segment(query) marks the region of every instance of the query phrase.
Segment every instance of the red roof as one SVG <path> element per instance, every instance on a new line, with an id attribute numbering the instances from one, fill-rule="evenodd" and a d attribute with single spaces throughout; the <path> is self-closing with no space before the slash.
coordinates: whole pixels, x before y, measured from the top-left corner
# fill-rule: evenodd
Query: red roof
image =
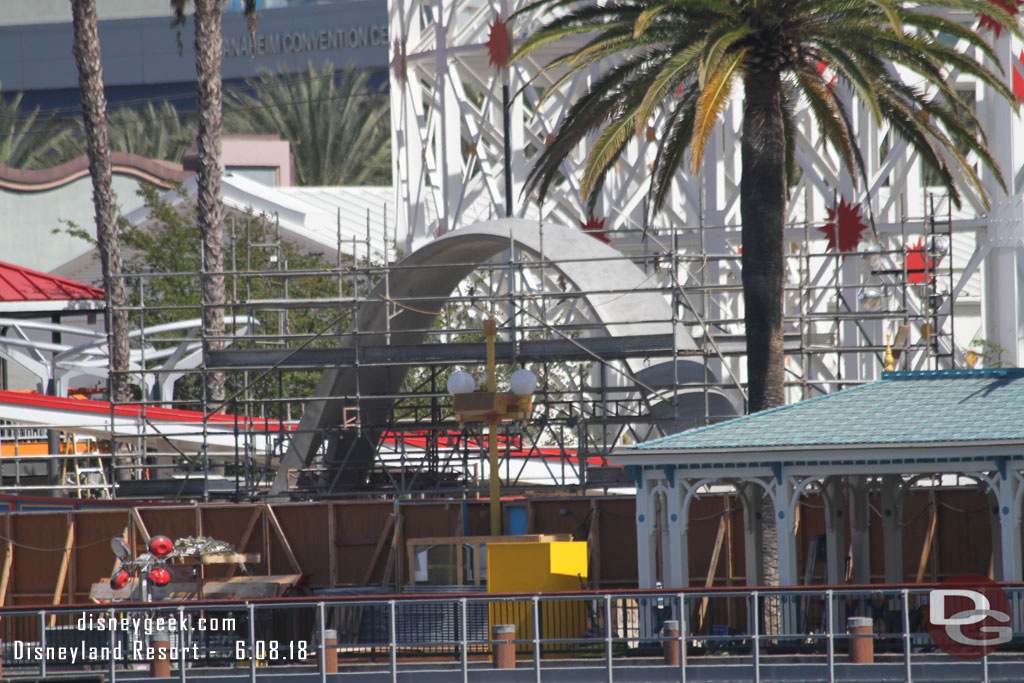
<path id="1" fill-rule="evenodd" d="M 280 420 L 255 418 L 230 414 L 210 413 L 180 409 L 132 404 L 118 404 L 111 408 L 110 402 L 43 395 L 33 392 L 0 390 L 0 405 L 9 404 L 43 409 L 71 411 L 107 415 L 113 412 L 115 416 L 184 423 L 201 424 L 205 418 L 207 423 L 213 425 L 237 427 L 243 430 L 277 431 L 294 429 L 294 426 Z"/>
<path id="2" fill-rule="evenodd" d="M 0 302 L 29 301 L 39 301 L 88 300 L 104 299 L 104 290 L 74 281 L 6 263 L 0 262 Z"/>

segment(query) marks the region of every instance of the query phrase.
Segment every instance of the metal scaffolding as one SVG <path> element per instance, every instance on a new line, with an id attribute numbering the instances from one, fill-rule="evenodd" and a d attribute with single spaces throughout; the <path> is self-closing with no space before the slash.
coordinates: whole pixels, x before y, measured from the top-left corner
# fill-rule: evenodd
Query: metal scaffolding
<path id="1" fill-rule="evenodd" d="M 744 342 L 735 248 L 716 253 L 694 249 L 710 241 L 706 233 L 723 231 L 730 246 L 736 227 L 720 226 L 615 234 L 612 246 L 581 231 L 512 220 L 463 230 L 435 242 L 426 261 L 414 253 L 395 264 L 337 254 L 334 267 L 317 270 L 234 270 L 225 274 L 233 285 L 227 337 L 205 340 L 186 325 L 143 328 L 132 342 L 140 361 L 131 378 L 140 399 L 129 406 L 111 406 L 113 455 L 110 482 L 119 484 L 118 495 L 250 498 L 268 492 L 306 498 L 346 495 L 483 494 L 487 476 L 486 442 L 478 425 L 457 423 L 444 387 L 447 376 L 455 367 L 479 370 L 483 363 L 482 320 L 492 315 L 498 322 L 497 360 L 507 368 L 529 366 L 541 378 L 532 419 L 503 431 L 501 473 L 505 491 L 598 489 L 628 485 L 625 475 L 604 460 L 611 448 L 744 414 Z M 964 348 L 954 341 L 954 310 L 941 287 L 956 278 L 954 253 L 923 259 L 918 270 L 905 245 L 955 242 L 947 216 L 905 221 L 901 232 L 881 237 L 877 251 L 832 253 L 810 224 L 794 225 L 786 313 L 787 392 L 794 401 L 878 379 L 889 334 L 901 369 L 939 369 L 964 364 Z M 139 322 L 159 311 L 164 318 L 197 319 L 201 310 L 145 298 L 162 274 L 126 275 L 141 296 L 128 311 Z M 202 377 L 213 371 L 227 374 L 229 391 L 224 406 L 202 399 Z M 182 412 L 180 431 L 174 438 L 142 428 L 170 408 Z M 206 341 L 219 342 L 188 367 L 166 362 Z M 486 243 L 487 259 L 467 257 L 478 243 Z M 317 411 L 330 415 L 318 424 L 305 418 Z M 350 379 L 340 384 L 322 379 L 329 375 Z M 880 283 L 865 297 L 869 277 Z"/>

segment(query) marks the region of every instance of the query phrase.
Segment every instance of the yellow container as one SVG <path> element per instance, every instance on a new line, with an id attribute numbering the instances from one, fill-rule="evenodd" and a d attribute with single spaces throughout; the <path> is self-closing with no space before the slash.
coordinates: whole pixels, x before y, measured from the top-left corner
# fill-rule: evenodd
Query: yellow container
<path id="1" fill-rule="evenodd" d="M 491 543 L 487 545 L 487 576 L 489 593 L 541 592 L 576 591 L 586 588 L 587 572 L 587 544 L 583 542 L 531 542 L 527 543 Z M 581 637 L 587 630 L 585 601 L 577 599 L 555 600 L 541 599 L 540 604 L 540 638 L 571 639 Z M 498 624 L 515 624 L 517 641 L 533 639 L 533 604 L 531 599 L 492 601 L 489 606 L 489 621 L 491 627 Z M 545 651 L 563 650 L 575 647 L 577 643 L 557 643 L 544 646 Z M 532 644 L 517 645 L 517 652 L 532 652 Z"/>

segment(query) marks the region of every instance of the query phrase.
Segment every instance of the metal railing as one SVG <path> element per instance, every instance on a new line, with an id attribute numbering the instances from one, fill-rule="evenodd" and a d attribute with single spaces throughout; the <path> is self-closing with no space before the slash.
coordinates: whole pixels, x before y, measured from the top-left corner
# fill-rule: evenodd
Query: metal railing
<path id="1" fill-rule="evenodd" d="M 202 677 L 296 677 L 308 680 L 368 676 L 395 681 L 414 672 L 428 680 L 466 681 L 491 667 L 492 625 L 514 624 L 517 668 L 522 680 L 550 680 L 554 670 L 585 675 L 586 680 L 618 680 L 643 667 L 647 680 L 684 680 L 698 669 L 701 680 L 740 676 L 755 681 L 784 680 L 863 680 L 870 665 L 874 681 L 894 676 L 903 681 L 933 680 L 935 672 L 957 671 L 973 680 L 1024 680 L 1024 585 L 1006 585 L 1014 639 L 977 661 L 960 661 L 938 650 L 924 623 L 931 587 L 831 587 L 787 589 L 588 592 L 540 594 L 451 594 L 302 598 L 273 600 L 125 603 L 44 608 L 7 608 L 0 610 L 0 653 L 4 676 L 102 675 L 111 681 L 148 677 L 154 659 L 167 658 L 172 676 L 182 681 Z M 855 634 L 847 633 L 847 618 L 868 617 L 873 625 L 874 664 L 851 664 L 848 653 Z M 665 664 L 664 648 L 670 642 L 682 653 L 679 666 Z M 325 647 L 334 647 L 341 665 L 337 674 L 329 672 Z M 664 637 L 662 627 L 666 620 L 681 623 L 678 635 Z M 323 633 L 337 633 L 337 645 L 325 646 Z M 165 650 L 155 651 L 156 642 L 167 642 Z"/>

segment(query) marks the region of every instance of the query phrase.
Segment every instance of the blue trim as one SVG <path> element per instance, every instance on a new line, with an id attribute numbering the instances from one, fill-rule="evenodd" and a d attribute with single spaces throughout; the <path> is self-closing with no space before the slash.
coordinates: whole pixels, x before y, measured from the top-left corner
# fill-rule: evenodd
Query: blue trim
<path id="1" fill-rule="evenodd" d="M 995 378 L 1024 377 L 1024 368 L 1010 367 L 1006 368 L 970 369 L 923 371 L 895 371 L 882 373 L 882 380 L 910 380 L 933 379 L 968 378 Z"/>
<path id="2" fill-rule="evenodd" d="M 671 489 L 674 488 L 675 484 L 675 476 L 674 476 L 676 468 L 674 465 L 662 465 L 658 467 L 661 469 L 665 476 Z"/>
<path id="3" fill-rule="evenodd" d="M 636 465 L 626 465 L 625 469 L 631 478 L 634 480 L 637 490 L 643 490 L 643 481 L 642 466 Z"/>
<path id="4" fill-rule="evenodd" d="M 769 463 L 772 473 L 776 480 L 776 483 L 781 484 L 782 482 L 782 462 L 773 462 Z"/>
<path id="5" fill-rule="evenodd" d="M 1008 456 L 997 456 L 994 458 L 1001 480 L 1005 481 L 1007 478 L 1007 464 Z"/>

